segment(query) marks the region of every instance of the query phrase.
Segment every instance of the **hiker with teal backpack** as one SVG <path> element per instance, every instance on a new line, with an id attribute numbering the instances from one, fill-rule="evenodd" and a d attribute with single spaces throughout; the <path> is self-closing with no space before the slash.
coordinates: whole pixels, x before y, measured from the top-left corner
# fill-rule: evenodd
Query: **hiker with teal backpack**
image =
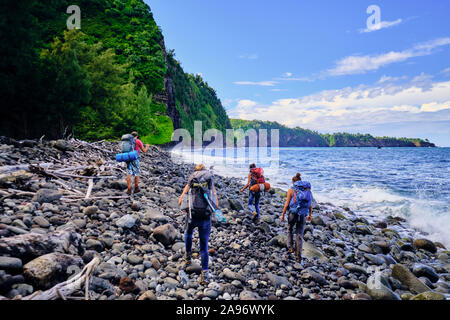
<path id="1" fill-rule="evenodd" d="M 134 193 L 138 193 L 140 191 L 139 186 L 140 163 L 139 162 L 139 152 L 140 150 L 145 153 L 150 149 L 148 144 L 144 145 L 137 135 L 139 134 L 135 131 L 130 134 L 123 135 L 121 139 L 121 149 L 122 153 L 115 156 L 117 161 L 126 161 L 128 173 L 127 178 L 127 194 L 131 195 L 132 191 L 132 175 L 134 178 Z"/>
<path id="2" fill-rule="evenodd" d="M 300 173 L 298 173 L 292 178 L 293 186 L 288 191 L 286 200 L 281 217 L 281 222 L 283 222 L 285 217 L 286 211 L 289 210 L 288 219 L 287 238 L 288 254 L 291 254 L 295 252 L 296 261 L 301 263 L 301 257 L 303 241 L 303 235 L 306 222 L 311 222 L 312 206 L 312 201 L 313 199 L 311 191 L 311 184 L 308 182 L 302 181 Z M 294 252 L 293 243 L 293 233 L 295 236 L 296 249 Z"/>
<path id="3" fill-rule="evenodd" d="M 211 215 L 218 206 L 218 202 L 213 176 L 205 167 L 202 163 L 194 167 L 194 173 L 191 174 L 185 187 L 179 199 L 178 204 L 182 206 L 184 196 L 188 193 L 188 200 L 189 204 L 187 209 L 185 237 L 185 261 L 186 265 L 191 265 L 192 245 L 192 238 L 194 229 L 198 228 L 200 243 L 200 250 L 202 269 L 200 281 L 202 285 L 206 285 L 208 281 L 209 260 L 208 245 L 211 228 Z"/>

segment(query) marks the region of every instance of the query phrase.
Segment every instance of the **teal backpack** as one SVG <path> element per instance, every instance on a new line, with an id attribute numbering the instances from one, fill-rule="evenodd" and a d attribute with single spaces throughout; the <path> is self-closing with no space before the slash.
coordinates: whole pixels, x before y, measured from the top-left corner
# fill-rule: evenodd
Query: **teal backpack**
<path id="1" fill-rule="evenodd" d="M 121 141 L 121 149 L 122 153 L 126 153 L 131 152 L 136 150 L 136 140 L 134 136 L 130 134 L 126 134 L 122 136 Z"/>

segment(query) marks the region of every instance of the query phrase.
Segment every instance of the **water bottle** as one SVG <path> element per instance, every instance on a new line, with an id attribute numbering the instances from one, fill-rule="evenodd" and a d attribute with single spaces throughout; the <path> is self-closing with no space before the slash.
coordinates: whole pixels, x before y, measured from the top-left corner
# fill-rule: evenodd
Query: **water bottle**
<path id="1" fill-rule="evenodd" d="M 226 221 L 226 219 L 221 210 L 217 209 L 216 211 L 215 209 L 215 220 L 220 223 L 225 223 Z"/>
<path id="2" fill-rule="evenodd" d="M 187 275 L 183 270 L 179 270 L 179 274 L 181 281 L 183 284 L 187 284 L 189 281 L 189 279 Z"/>

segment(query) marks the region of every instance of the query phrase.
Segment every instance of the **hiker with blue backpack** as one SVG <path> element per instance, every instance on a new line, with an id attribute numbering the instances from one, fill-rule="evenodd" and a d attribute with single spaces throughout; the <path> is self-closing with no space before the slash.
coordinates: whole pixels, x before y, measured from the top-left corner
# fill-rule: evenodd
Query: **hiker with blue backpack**
<path id="1" fill-rule="evenodd" d="M 218 206 L 218 201 L 212 173 L 207 170 L 203 164 L 199 164 L 194 168 L 194 172 L 191 174 L 185 187 L 179 199 L 178 204 L 182 207 L 184 195 L 188 194 L 188 204 L 184 210 L 187 210 L 185 237 L 185 262 L 186 266 L 191 265 L 192 245 L 192 238 L 194 229 L 198 228 L 200 243 L 200 252 L 202 268 L 200 282 L 202 285 L 206 285 L 208 281 L 209 259 L 208 245 L 211 228 L 211 214 L 215 211 Z"/>
<path id="2" fill-rule="evenodd" d="M 140 140 L 136 131 L 134 131 L 130 134 L 122 135 L 121 142 L 121 149 L 122 153 L 115 156 L 117 161 L 126 161 L 128 173 L 127 178 L 127 194 L 131 196 L 132 190 L 132 175 L 134 178 L 134 193 L 138 193 L 140 191 L 139 186 L 139 176 L 140 172 L 139 155 L 140 150 L 145 153 L 150 149 L 148 144 L 144 145 L 141 140 Z"/>
<path id="3" fill-rule="evenodd" d="M 287 238 L 288 254 L 291 254 L 295 252 L 295 257 L 297 262 L 301 262 L 301 257 L 303 241 L 303 235 L 306 222 L 311 222 L 312 206 L 312 201 L 311 186 L 309 182 L 302 181 L 300 173 L 298 173 L 292 178 L 293 186 L 288 191 L 286 200 L 281 217 L 281 222 L 283 222 L 285 217 L 286 211 L 289 210 L 288 219 L 288 233 Z M 294 252 L 293 243 L 293 232 L 295 235 L 296 250 Z"/>

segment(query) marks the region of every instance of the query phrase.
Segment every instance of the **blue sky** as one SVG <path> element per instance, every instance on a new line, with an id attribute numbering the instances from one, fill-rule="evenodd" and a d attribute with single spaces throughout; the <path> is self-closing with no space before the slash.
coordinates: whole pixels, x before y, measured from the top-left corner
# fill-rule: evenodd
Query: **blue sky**
<path id="1" fill-rule="evenodd" d="M 335 132 L 339 131 L 369 133 L 376 135 L 401 136 L 427 138 L 441 146 L 450 146 L 450 18 L 450 2 L 445 0 L 424 1 L 406 0 L 385 1 L 343 0 L 339 1 L 261 0 L 222 1 L 202 0 L 146 0 L 153 12 L 156 22 L 162 29 L 168 49 L 175 49 L 175 54 L 186 72 L 200 74 L 217 93 L 231 118 L 235 118 L 277 121 L 291 127 L 298 126 L 324 132 Z M 380 21 L 368 19 L 376 12 L 367 10 L 371 4 L 380 8 Z"/>

